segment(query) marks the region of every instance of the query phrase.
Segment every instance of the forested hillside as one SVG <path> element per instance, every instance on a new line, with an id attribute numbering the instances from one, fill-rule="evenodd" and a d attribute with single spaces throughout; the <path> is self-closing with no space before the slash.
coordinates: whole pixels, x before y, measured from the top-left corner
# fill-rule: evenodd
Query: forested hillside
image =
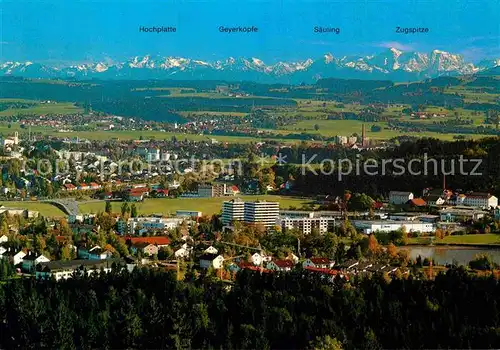
<path id="1" fill-rule="evenodd" d="M 177 282 L 173 274 L 144 269 L 130 274 L 126 272 L 106 274 L 93 278 L 75 278 L 61 282 L 24 279 L 13 280 L 1 285 L 0 294 L 1 331 L 0 346 L 4 348 L 55 348 L 60 349 L 83 348 L 153 348 L 294 349 L 308 348 L 315 339 L 319 344 L 336 339 L 344 349 L 415 348 L 494 348 L 500 344 L 500 285 L 497 279 L 473 277 L 462 269 L 450 269 L 446 275 L 438 275 L 435 280 L 395 279 L 391 281 L 381 276 L 348 282 L 341 280 L 331 283 L 300 272 L 280 274 L 245 272 L 239 275 L 231 290 L 224 284 L 208 279 L 195 282 Z"/>

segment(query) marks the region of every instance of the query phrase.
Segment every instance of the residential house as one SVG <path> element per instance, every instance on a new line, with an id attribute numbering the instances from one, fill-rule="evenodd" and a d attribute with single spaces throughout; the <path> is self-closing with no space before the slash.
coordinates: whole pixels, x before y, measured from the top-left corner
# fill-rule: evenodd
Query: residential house
<path id="1" fill-rule="evenodd" d="M 231 185 L 233 186 L 228 186 L 226 187 L 226 191 L 225 195 L 232 196 L 238 195 L 240 192 L 239 188 L 235 185 Z"/>
<path id="2" fill-rule="evenodd" d="M 84 183 L 82 183 L 78 188 L 79 190 L 84 191 L 89 190 L 90 188 L 88 184 Z"/>
<path id="3" fill-rule="evenodd" d="M 64 190 L 67 191 L 71 192 L 72 191 L 76 191 L 77 189 L 77 187 L 70 183 L 66 183 L 64 186 Z"/>
<path id="4" fill-rule="evenodd" d="M 390 191 L 389 196 L 389 203 L 397 205 L 401 205 L 406 203 L 414 198 L 414 194 L 412 192 L 398 191 Z"/>
<path id="5" fill-rule="evenodd" d="M 334 262 L 327 258 L 316 257 L 312 257 L 305 260 L 302 265 L 305 269 L 307 267 L 328 268 L 332 268 L 335 264 Z"/>
<path id="6" fill-rule="evenodd" d="M 153 192 L 153 196 L 157 198 L 164 198 L 168 197 L 169 193 L 168 189 L 158 189 Z"/>
<path id="7" fill-rule="evenodd" d="M 21 250 L 16 250 L 9 248 L 2 254 L 1 258 L 6 259 L 8 259 L 15 267 L 23 262 L 23 258 L 27 255 L 25 251 Z"/>
<path id="8" fill-rule="evenodd" d="M 170 239 L 168 237 L 164 236 L 153 236 L 149 237 L 127 237 L 126 239 L 127 243 L 132 245 L 136 243 L 148 243 L 156 246 L 159 248 L 167 247 L 170 243 Z"/>
<path id="9" fill-rule="evenodd" d="M 37 264 L 50 261 L 51 260 L 41 254 L 38 254 L 33 252 L 29 252 L 23 259 L 22 264 L 22 269 L 25 271 L 29 272 L 33 272 L 34 271 Z"/>
<path id="10" fill-rule="evenodd" d="M 329 282 L 333 282 L 338 275 L 343 278 L 347 279 L 348 281 L 348 277 L 336 270 L 332 269 L 315 267 L 314 267 L 309 266 L 304 268 L 305 271 L 312 273 L 317 274 L 321 276 L 321 278 L 327 278 Z"/>
<path id="11" fill-rule="evenodd" d="M 89 249 L 85 247 L 79 247 L 78 250 L 77 256 L 82 259 L 97 260 L 109 259 L 112 258 L 113 254 L 111 251 L 107 250 L 104 249 L 97 245 Z"/>
<path id="12" fill-rule="evenodd" d="M 224 257 L 221 255 L 206 253 L 208 254 L 203 254 L 200 258 L 200 267 L 206 269 L 212 267 L 215 269 L 220 269 L 223 267 Z"/>
<path id="13" fill-rule="evenodd" d="M 274 271 L 291 271 L 292 269 L 295 265 L 292 260 L 288 260 L 284 259 L 286 260 L 273 260 L 269 261 L 266 265 L 266 269 Z"/>
<path id="14" fill-rule="evenodd" d="M 212 246 L 210 246 L 204 250 L 204 253 L 207 254 L 218 254 L 218 250 L 214 247 Z"/>
<path id="15" fill-rule="evenodd" d="M 176 259 L 182 259 L 187 258 L 191 255 L 193 248 L 187 245 L 189 244 L 185 243 L 179 249 L 174 252 L 174 257 L 175 255 Z"/>
<path id="16" fill-rule="evenodd" d="M 445 200 L 444 196 L 443 196 L 436 194 L 429 194 L 428 196 L 424 197 L 425 202 L 426 201 L 429 206 L 440 206 L 444 204 L 445 204 L 446 200 Z"/>
<path id="17" fill-rule="evenodd" d="M 149 256 L 158 255 L 159 248 L 155 245 L 147 242 L 136 242 L 131 245 L 131 251 L 135 254 L 139 253 L 143 255 L 144 256 Z"/>
<path id="18" fill-rule="evenodd" d="M 84 259 L 80 260 L 58 261 L 43 262 L 36 265 L 36 278 L 43 279 L 48 279 L 53 278 L 56 280 L 71 278 L 76 273 L 82 274 L 86 272 L 89 275 L 95 272 L 100 272 L 102 269 L 105 273 L 111 271 L 114 261 L 109 259 L 103 260 L 89 260 Z"/>
<path id="19" fill-rule="evenodd" d="M 263 260 L 264 260 L 262 255 L 258 253 L 254 253 L 251 257 L 251 262 L 256 266 L 261 266 L 263 264 Z"/>
<path id="20" fill-rule="evenodd" d="M 6 235 L 1 235 L 0 238 L 0 244 L 3 243 L 8 242 L 8 236 Z"/>
<path id="21" fill-rule="evenodd" d="M 140 202 L 144 200 L 144 192 L 140 191 L 129 191 L 126 196 L 127 200 L 131 202 Z"/>
<path id="22" fill-rule="evenodd" d="M 90 190 L 98 190 L 102 188 L 102 186 L 101 185 L 94 182 L 91 182 L 89 185 Z"/>

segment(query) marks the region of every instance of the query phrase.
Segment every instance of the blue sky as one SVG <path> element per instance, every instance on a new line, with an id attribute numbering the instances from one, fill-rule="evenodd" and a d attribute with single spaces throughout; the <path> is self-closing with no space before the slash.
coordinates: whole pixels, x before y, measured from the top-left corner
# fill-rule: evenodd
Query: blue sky
<path id="1" fill-rule="evenodd" d="M 438 49 L 462 54 L 469 60 L 476 61 L 486 58 L 500 57 L 500 23 L 498 19 L 500 0 L 463 0 L 427 1 L 419 0 L 285 1 L 188 1 L 158 0 L 154 1 L 124 0 L 99 1 L 77 0 L 1 0 L 0 61 L 13 60 L 29 60 L 41 62 L 83 62 L 101 60 L 117 61 L 138 55 L 157 54 L 167 56 L 181 56 L 209 60 L 222 59 L 230 56 L 259 57 L 269 64 L 281 60 L 297 60 L 318 57 L 329 51 L 335 56 L 354 54 L 372 54 L 391 46 L 406 50 L 427 51 Z M 227 26 L 252 25 L 259 28 L 259 32 L 252 34 L 225 34 L 218 31 L 220 25 Z M 138 28 L 142 26 L 176 26 L 178 33 L 139 33 Z M 394 33 L 396 27 L 429 27 L 430 33 L 409 35 Z M 340 27 L 341 35 L 313 33 L 313 26 Z"/>

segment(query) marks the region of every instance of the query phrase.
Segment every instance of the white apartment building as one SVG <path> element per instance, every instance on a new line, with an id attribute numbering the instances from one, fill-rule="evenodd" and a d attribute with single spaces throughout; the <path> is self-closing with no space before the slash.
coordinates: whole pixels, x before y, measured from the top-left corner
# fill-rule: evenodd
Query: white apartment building
<path id="1" fill-rule="evenodd" d="M 289 229 L 296 229 L 305 234 L 310 234 L 313 230 L 317 230 L 318 232 L 322 234 L 333 231 L 335 226 L 335 218 L 331 217 L 304 217 L 300 218 L 282 217 L 279 220 L 279 226 L 281 226 L 282 230 Z"/>
<path id="2" fill-rule="evenodd" d="M 387 232 L 396 231 L 405 227 L 407 232 L 417 232 L 428 233 L 436 231 L 436 223 L 417 221 L 393 221 L 389 220 L 385 221 L 355 220 L 353 220 L 352 222 L 356 229 L 360 230 L 367 234 L 378 231 L 383 232 Z"/>
<path id="3" fill-rule="evenodd" d="M 235 199 L 230 201 L 224 201 L 222 209 L 222 220 L 223 224 L 228 225 L 235 221 L 243 221 L 248 224 L 261 224 L 268 228 L 278 224 L 279 214 L 279 203 L 277 202 L 258 201 L 252 202 L 245 202 L 240 199 Z"/>
<path id="4" fill-rule="evenodd" d="M 223 202 L 222 213 L 221 220 L 224 225 L 230 225 L 234 221 L 244 221 L 244 210 L 245 202 L 238 198 L 228 201 Z"/>
<path id="5" fill-rule="evenodd" d="M 279 202 L 256 201 L 254 202 L 245 202 L 244 209 L 244 221 L 249 224 L 261 224 L 267 227 L 271 227 L 276 225 L 279 217 Z"/>
<path id="6" fill-rule="evenodd" d="M 414 195 L 412 192 L 398 191 L 391 191 L 389 194 L 389 202 L 392 204 L 399 205 L 407 203 L 410 200 L 414 199 Z"/>
<path id="7" fill-rule="evenodd" d="M 472 193 L 466 195 L 463 201 L 463 205 L 476 207 L 487 208 L 496 208 L 498 205 L 498 198 L 490 194 L 486 193 Z"/>
<path id="8" fill-rule="evenodd" d="M 134 218 L 129 218 L 127 228 L 129 234 L 133 234 L 137 228 L 141 228 L 147 231 L 152 231 L 169 230 L 174 229 L 180 225 L 181 225 L 185 218 L 168 218 L 146 217 L 138 217 Z"/>

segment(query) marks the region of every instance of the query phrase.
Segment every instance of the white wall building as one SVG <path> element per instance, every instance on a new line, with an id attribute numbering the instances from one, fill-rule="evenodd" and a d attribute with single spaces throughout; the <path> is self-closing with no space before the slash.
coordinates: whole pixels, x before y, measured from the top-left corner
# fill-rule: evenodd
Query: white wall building
<path id="1" fill-rule="evenodd" d="M 271 227 L 276 225 L 279 217 L 279 202 L 256 201 L 254 202 L 245 202 L 244 211 L 244 219 L 245 223 L 252 224 L 260 224 L 266 227 Z"/>
<path id="2" fill-rule="evenodd" d="M 463 202 L 464 205 L 469 206 L 485 208 L 496 208 L 498 205 L 498 198 L 490 194 L 484 193 L 474 193 L 470 194 L 467 194 L 464 199 Z"/>
<path id="3" fill-rule="evenodd" d="M 106 272 L 111 271 L 112 261 L 110 260 L 71 260 L 67 261 L 58 261 L 44 262 L 37 265 L 36 270 L 36 278 L 45 279 L 55 278 L 55 280 L 66 279 L 71 278 L 75 272 L 83 273 L 85 271 L 89 275 L 95 272 L 100 272 L 102 268 Z"/>
<path id="4" fill-rule="evenodd" d="M 243 221 L 248 224 L 261 224 L 268 228 L 278 224 L 279 214 L 279 203 L 277 202 L 258 201 L 252 202 L 245 202 L 240 199 L 235 199 L 230 201 L 224 201 L 222 209 L 222 220 L 223 224 L 228 225 L 235 221 Z"/>
<path id="5" fill-rule="evenodd" d="M 356 228 L 357 229 L 363 231 L 366 235 L 376 231 L 387 232 L 396 231 L 405 227 L 407 232 L 415 232 L 430 233 L 436 231 L 436 225 L 435 223 L 416 221 L 392 221 L 390 220 L 384 221 L 356 220 L 351 221 Z"/>
<path id="6" fill-rule="evenodd" d="M 25 271 L 30 272 L 34 271 L 35 267 L 40 263 L 48 262 L 51 260 L 49 259 L 43 255 L 39 254 L 31 253 L 23 258 L 22 265 L 22 269 Z"/>
<path id="7" fill-rule="evenodd" d="M 129 234 L 133 234 L 137 228 L 141 228 L 147 231 L 158 231 L 175 229 L 177 227 L 181 225 L 185 218 L 167 218 L 145 217 L 137 217 L 135 218 L 130 218 L 128 221 L 128 230 Z"/>
<path id="8" fill-rule="evenodd" d="M 243 221 L 244 217 L 244 210 L 245 202 L 238 198 L 232 200 L 223 202 L 222 213 L 221 220 L 224 225 L 230 225 L 234 221 Z"/>
<path id="9" fill-rule="evenodd" d="M 220 269 L 223 267 L 224 257 L 221 255 L 207 254 L 200 257 L 200 267 L 206 269 L 210 268 L 208 267 L 212 267 L 215 269 Z"/>
<path id="10" fill-rule="evenodd" d="M 333 231 L 335 227 L 335 218 L 331 217 L 299 218 L 281 217 L 278 221 L 278 225 L 281 226 L 282 230 L 288 229 L 289 230 L 294 229 L 298 230 L 304 234 L 310 234 L 313 230 L 317 230 L 318 232 L 322 234 Z"/>

